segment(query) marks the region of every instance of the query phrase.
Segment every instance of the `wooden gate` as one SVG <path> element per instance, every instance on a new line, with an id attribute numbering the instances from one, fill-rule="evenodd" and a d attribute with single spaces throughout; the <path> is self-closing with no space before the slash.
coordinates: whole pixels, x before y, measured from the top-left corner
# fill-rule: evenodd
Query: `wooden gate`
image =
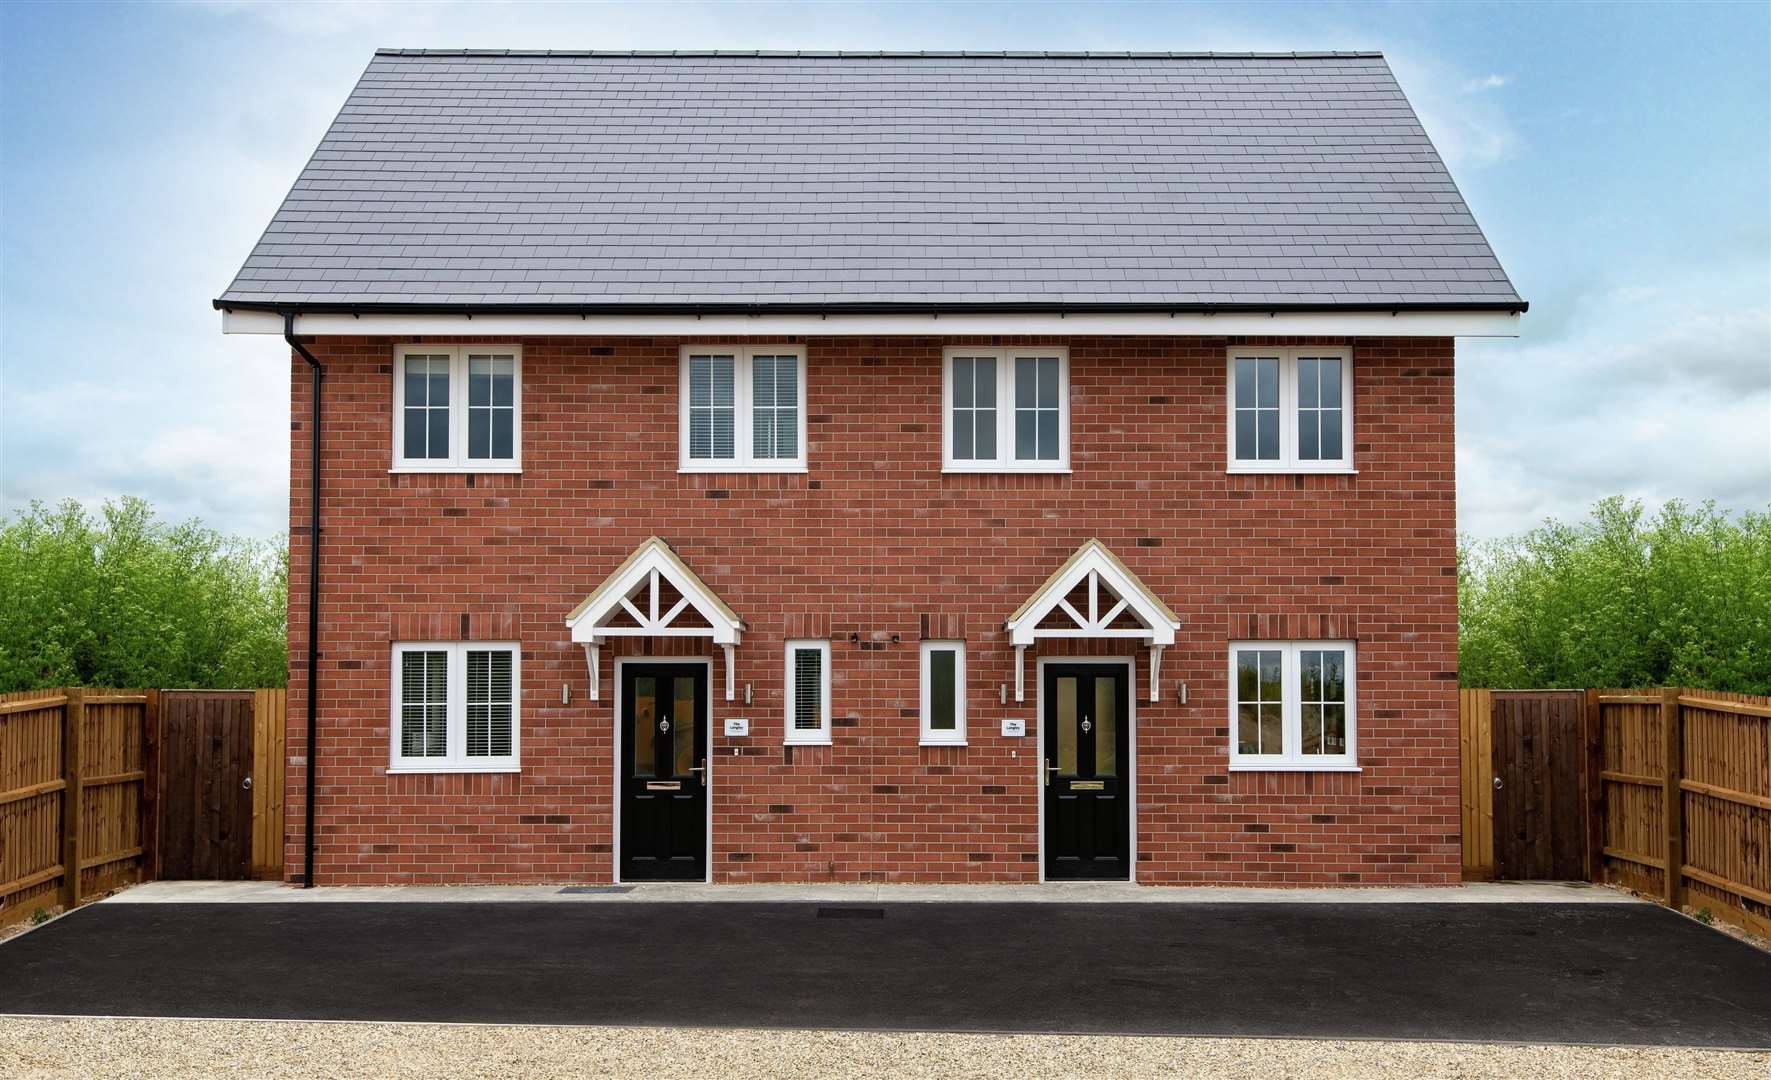
<path id="1" fill-rule="evenodd" d="M 165 691 L 161 697 L 159 875 L 163 879 L 238 880 L 250 876 L 253 832 L 253 693 L 249 691 Z"/>
<path id="2" fill-rule="evenodd" d="M 1584 880 L 1586 876 L 1586 751 L 1583 730 L 1585 695 L 1583 691 L 1492 691 L 1494 873 L 1498 878 L 1516 880 Z"/>

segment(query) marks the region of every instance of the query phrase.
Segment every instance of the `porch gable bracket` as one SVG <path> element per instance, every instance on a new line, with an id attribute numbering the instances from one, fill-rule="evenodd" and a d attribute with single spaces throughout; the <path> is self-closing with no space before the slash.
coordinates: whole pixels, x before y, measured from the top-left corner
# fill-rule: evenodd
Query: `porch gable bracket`
<path id="1" fill-rule="evenodd" d="M 735 651 L 746 625 L 674 552 L 664 540 L 654 535 L 642 544 L 565 618 L 571 641 L 584 646 L 589 675 L 589 698 L 600 698 L 600 646 L 610 637 L 704 637 L 723 650 L 725 662 L 726 701 L 735 700 Z M 683 617 L 687 611 L 699 616 L 705 625 L 694 625 Z M 674 600 L 664 591 L 666 586 L 675 592 Z"/>
<path id="2" fill-rule="evenodd" d="M 1089 539 L 1024 602 L 1005 625 L 1015 652 L 1015 701 L 1025 701 L 1024 661 L 1026 649 L 1044 639 L 1073 638 L 1127 639 L 1141 642 L 1150 649 L 1150 701 L 1160 701 L 1160 664 L 1163 650 L 1173 644 L 1182 620 L 1098 539 Z M 1069 599 L 1080 588 L 1086 588 L 1085 598 L 1074 604 Z M 1125 626 L 1121 617 L 1129 615 L 1136 625 Z M 1057 625 L 1044 625 L 1055 612 Z"/>

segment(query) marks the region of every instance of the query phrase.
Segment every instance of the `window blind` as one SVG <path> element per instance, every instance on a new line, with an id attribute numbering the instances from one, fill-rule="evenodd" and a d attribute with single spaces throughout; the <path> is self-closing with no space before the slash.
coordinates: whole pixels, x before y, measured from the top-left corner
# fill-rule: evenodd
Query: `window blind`
<path id="1" fill-rule="evenodd" d="M 469 757 L 502 757 L 511 755 L 513 706 L 512 693 L 512 654 L 508 651 L 470 651 L 466 655 L 466 752 Z"/>
<path id="2" fill-rule="evenodd" d="M 794 728 L 798 731 L 817 731 L 823 728 L 822 675 L 822 655 L 821 650 L 802 648 L 795 651 L 794 675 Z"/>
<path id="3" fill-rule="evenodd" d="M 402 672 L 401 755 L 408 757 L 440 757 L 446 754 L 447 698 L 447 651 L 408 651 L 402 654 Z"/>

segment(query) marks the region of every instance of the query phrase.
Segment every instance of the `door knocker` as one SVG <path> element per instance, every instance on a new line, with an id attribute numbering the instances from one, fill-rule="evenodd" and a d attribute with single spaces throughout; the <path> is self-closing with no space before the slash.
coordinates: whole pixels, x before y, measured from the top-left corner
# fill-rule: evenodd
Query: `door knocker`
<path id="1" fill-rule="evenodd" d="M 1084 719 L 1081 724 L 1081 731 L 1085 734 L 1089 733 L 1092 729 L 1092 725 L 1091 721 Z"/>
<path id="2" fill-rule="evenodd" d="M 664 733 L 668 733 L 670 729 L 670 723 L 668 719 L 664 719 L 659 722 L 659 730 Z"/>

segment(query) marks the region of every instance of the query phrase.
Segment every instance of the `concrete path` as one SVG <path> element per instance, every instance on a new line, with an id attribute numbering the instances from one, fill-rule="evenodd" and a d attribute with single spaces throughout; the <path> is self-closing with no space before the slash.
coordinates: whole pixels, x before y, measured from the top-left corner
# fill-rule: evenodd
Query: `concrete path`
<path id="1" fill-rule="evenodd" d="M 157 882 L 128 889 L 104 900 L 103 904 L 539 902 L 553 903 L 706 902 L 780 903 L 1096 903 L 1407 904 L 1580 903 L 1625 904 L 1644 903 L 1618 891 L 1582 883 L 1536 882 L 1475 883 L 1440 888 L 1316 888 L 1145 887 L 1123 883 L 1052 883 L 1032 885 L 931 885 L 897 884 L 760 885 L 693 884 L 478 886 L 322 886 L 307 890 L 274 882 Z"/>
<path id="2" fill-rule="evenodd" d="M 1668 911 L 1642 903 L 1329 903 L 524 903 L 99 903 L 0 944 L 0 1013 L 915 1031 L 1140 1034 L 1760 1047 L 1771 1044 L 1771 956 Z"/>

